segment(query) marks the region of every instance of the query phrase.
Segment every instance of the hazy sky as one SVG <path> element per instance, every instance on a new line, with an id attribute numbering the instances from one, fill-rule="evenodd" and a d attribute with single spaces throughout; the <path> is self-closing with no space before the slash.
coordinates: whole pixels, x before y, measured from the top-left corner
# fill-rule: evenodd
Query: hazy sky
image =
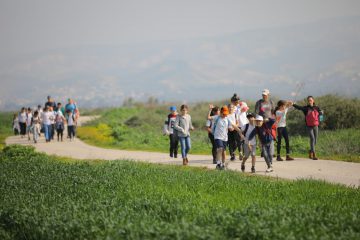
<path id="1" fill-rule="evenodd" d="M 4 58 L 48 49 L 93 44 L 108 44 L 115 45 L 123 43 L 142 42 L 157 40 L 175 40 L 218 35 L 252 29 L 264 28 L 309 22 L 320 19 L 347 16 L 360 15 L 360 0 L 265 0 L 261 1 L 251 0 L 183 0 L 179 1 L 163 0 L 128 0 L 101 1 L 87 0 L 61 1 L 39 0 L 0 0 L 0 58 Z"/>

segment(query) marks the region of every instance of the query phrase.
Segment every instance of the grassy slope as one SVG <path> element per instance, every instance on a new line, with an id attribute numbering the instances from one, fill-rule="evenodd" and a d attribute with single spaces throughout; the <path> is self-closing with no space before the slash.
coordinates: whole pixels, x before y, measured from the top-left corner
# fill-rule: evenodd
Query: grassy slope
<path id="1" fill-rule="evenodd" d="M 104 147 L 134 150 L 142 150 L 168 152 L 168 138 L 162 135 L 161 130 L 164 121 L 167 115 L 167 109 L 163 105 L 155 108 L 128 108 L 112 109 L 104 112 L 101 118 L 78 130 L 79 137 L 88 143 Z M 321 158 L 356 162 L 360 162 L 360 145 L 357 143 L 360 138 L 360 131 L 353 129 L 341 129 L 343 130 L 331 131 L 320 130 L 320 135 L 317 150 L 318 154 Z M 198 104 L 190 110 L 196 130 L 191 133 L 192 145 L 191 153 L 196 154 L 209 154 L 211 147 L 204 128 L 207 111 L 207 104 Z M 309 147 L 309 138 L 306 136 L 290 136 L 290 144 L 293 156 L 300 157 L 306 157 Z M 285 151 L 285 145 L 282 148 L 283 155 Z"/>
<path id="2" fill-rule="evenodd" d="M 261 239 L 360 239 L 360 189 L 352 189 L 317 181 L 286 181 L 255 176 L 250 176 L 229 171 L 221 172 L 195 168 L 188 168 L 121 161 L 107 162 L 76 162 L 34 153 L 31 148 L 14 146 L 7 149 L 0 159 L 0 239 L 22 238 L 27 239 L 94 239 L 98 238 L 145 239 L 222 239 L 226 238 Z"/>

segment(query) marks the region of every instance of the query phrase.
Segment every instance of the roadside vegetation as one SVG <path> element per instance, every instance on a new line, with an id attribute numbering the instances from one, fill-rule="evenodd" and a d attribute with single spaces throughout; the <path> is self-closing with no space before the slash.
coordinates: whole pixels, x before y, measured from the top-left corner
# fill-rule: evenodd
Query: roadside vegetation
<path id="1" fill-rule="evenodd" d="M 77 161 L 36 153 L 32 147 L 14 145 L 5 148 L 0 154 L 0 239 L 193 239 L 360 239 L 360 189 L 345 187 L 312 180 L 288 181 L 228 171 L 222 172 L 207 169 L 142 163 L 126 161 Z"/>
<path id="2" fill-rule="evenodd" d="M 153 151 L 168 152 L 168 137 L 162 135 L 162 127 L 168 113 L 168 109 L 169 105 L 150 104 L 130 102 L 126 104 L 126 107 L 106 109 L 100 112 L 100 118 L 96 119 L 85 126 L 78 129 L 78 136 L 86 142 L 95 145 L 110 148 Z M 325 113 L 325 120 L 320 127 L 320 132 L 319 141 L 317 145 L 317 152 L 320 158 L 356 162 L 360 162 L 360 121 L 356 121 L 360 118 L 360 99 L 350 99 L 334 95 L 328 95 L 316 98 L 317 104 L 321 106 Z M 196 130 L 191 133 L 192 147 L 191 154 L 210 154 L 211 147 L 204 127 L 208 110 L 208 102 L 202 102 L 202 103 L 190 104 L 190 112 Z M 288 113 L 288 128 L 290 135 L 290 143 L 292 155 L 296 157 L 306 157 L 309 149 L 309 139 L 305 130 L 305 126 L 303 113 L 299 111 L 293 110 Z M 214 103 L 219 106 L 226 104 L 229 101 L 220 101 Z M 254 108 L 254 102 L 249 102 L 251 112 Z M 305 104 L 305 100 L 300 100 L 298 104 Z M 278 100 L 274 98 L 274 104 Z M 285 146 L 281 149 L 285 152 Z"/>

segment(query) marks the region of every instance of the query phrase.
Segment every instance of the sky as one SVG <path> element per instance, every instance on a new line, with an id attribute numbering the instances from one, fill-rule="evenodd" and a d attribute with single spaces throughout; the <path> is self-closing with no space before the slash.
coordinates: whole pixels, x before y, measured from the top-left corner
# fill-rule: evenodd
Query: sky
<path id="1" fill-rule="evenodd" d="M 165 0 L 131 0 L 127 1 L 121 0 L 76 0 L 72 1 L 26 0 L 0 0 L 0 59 L 5 60 L 10 57 L 52 49 L 71 47 L 83 45 L 116 45 L 126 43 L 193 39 L 206 36 L 220 36 L 224 34 L 256 29 L 260 29 L 312 22 L 317 20 L 345 16 L 360 16 L 360 0 L 300 0 L 296 1 L 284 0 L 224 0 L 220 1 L 208 0 L 183 0 L 179 1 Z"/>

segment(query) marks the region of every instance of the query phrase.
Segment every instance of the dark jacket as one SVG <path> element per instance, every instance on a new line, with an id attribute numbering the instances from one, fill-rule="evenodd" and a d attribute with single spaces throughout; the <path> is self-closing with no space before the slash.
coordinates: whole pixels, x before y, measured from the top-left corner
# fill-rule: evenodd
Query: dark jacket
<path id="1" fill-rule="evenodd" d="M 296 104 L 293 104 L 293 107 L 296 109 L 301 110 L 304 114 L 305 118 L 305 122 L 307 126 L 308 125 L 306 121 L 306 117 L 310 109 L 310 111 L 312 111 L 316 110 L 319 114 L 320 115 L 322 115 L 322 110 L 317 106 L 316 105 L 312 106 L 308 105 L 304 106 L 300 106 Z"/>
<path id="2" fill-rule="evenodd" d="M 265 121 L 261 127 L 256 127 L 256 133 L 258 134 L 259 138 L 259 139 L 263 145 L 266 144 L 270 143 L 273 139 L 274 140 L 271 133 L 272 127 L 275 122 L 275 119 L 269 118 L 269 119 L 266 123 Z"/>

